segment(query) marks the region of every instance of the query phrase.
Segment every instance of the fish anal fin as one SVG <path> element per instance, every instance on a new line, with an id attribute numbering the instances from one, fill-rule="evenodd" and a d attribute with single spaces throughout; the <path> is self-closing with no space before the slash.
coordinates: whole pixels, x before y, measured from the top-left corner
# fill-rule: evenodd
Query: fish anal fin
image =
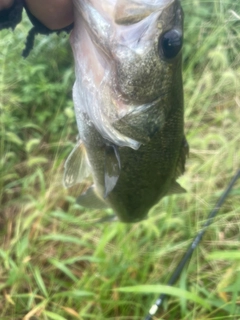
<path id="1" fill-rule="evenodd" d="M 186 190 L 182 187 L 181 186 L 178 182 L 174 181 L 170 187 L 167 193 L 167 195 L 177 194 L 186 193 Z"/>
<path id="2" fill-rule="evenodd" d="M 108 208 L 108 205 L 99 197 L 98 196 L 95 191 L 94 185 L 93 185 L 87 189 L 87 191 L 80 195 L 77 199 L 77 203 L 84 207 L 94 209 L 103 209 Z"/>
<path id="3" fill-rule="evenodd" d="M 86 153 L 85 148 L 81 140 L 79 140 L 69 155 L 64 165 L 64 169 L 63 184 L 65 188 L 69 188 L 79 183 L 83 182 L 90 174 L 90 168 L 88 162 Z"/>

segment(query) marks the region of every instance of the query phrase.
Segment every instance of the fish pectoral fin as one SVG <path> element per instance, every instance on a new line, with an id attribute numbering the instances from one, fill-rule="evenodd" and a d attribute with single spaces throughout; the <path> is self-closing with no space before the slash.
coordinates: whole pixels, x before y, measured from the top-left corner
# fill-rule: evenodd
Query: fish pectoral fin
<path id="1" fill-rule="evenodd" d="M 170 187 L 167 193 L 167 195 L 177 194 L 186 193 L 186 190 L 182 187 L 181 186 L 178 182 L 174 181 Z"/>
<path id="2" fill-rule="evenodd" d="M 64 165 L 64 169 L 63 184 L 65 188 L 69 188 L 73 186 L 78 183 L 80 183 L 86 178 L 90 175 L 90 166 L 89 166 L 86 153 L 85 148 L 81 140 L 79 140 L 69 155 Z"/>
<path id="3" fill-rule="evenodd" d="M 94 209 L 103 209 L 108 208 L 107 204 L 102 200 L 97 195 L 95 191 L 94 185 L 92 185 L 92 186 L 88 188 L 86 192 L 80 195 L 77 199 L 77 203 L 84 207 Z"/>
<path id="4" fill-rule="evenodd" d="M 119 177 L 121 169 L 120 155 L 119 154 L 118 147 L 114 145 L 108 145 L 106 146 L 105 155 L 105 159 L 104 180 L 104 187 L 105 185 L 104 193 L 104 197 L 105 199 L 114 188 L 115 187 Z"/>

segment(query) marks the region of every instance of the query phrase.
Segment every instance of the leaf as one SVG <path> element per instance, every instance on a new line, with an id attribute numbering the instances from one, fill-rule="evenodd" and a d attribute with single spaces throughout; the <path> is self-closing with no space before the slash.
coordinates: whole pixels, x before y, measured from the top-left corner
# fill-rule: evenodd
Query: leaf
<path id="1" fill-rule="evenodd" d="M 37 268 L 39 267 L 35 267 L 33 270 L 33 274 L 36 282 L 39 288 L 45 297 L 48 297 L 48 293 L 47 291 L 43 280 L 39 269 Z"/>
<path id="2" fill-rule="evenodd" d="M 38 313 L 39 315 L 40 311 L 41 311 L 45 308 L 46 302 L 47 301 L 44 301 L 42 302 L 29 311 L 24 317 L 23 320 L 31 320 L 33 316 L 37 314 Z"/>
<path id="3" fill-rule="evenodd" d="M 86 242 L 76 237 L 68 235 L 58 234 L 48 234 L 50 235 L 43 236 L 42 235 L 41 240 L 45 240 L 58 241 L 65 243 L 73 243 L 79 245 L 87 245 Z"/>
<path id="4" fill-rule="evenodd" d="M 94 293 L 89 291 L 79 290 L 76 290 L 72 291 L 65 291 L 58 293 L 54 294 L 53 297 L 54 298 L 68 297 L 79 299 L 79 297 L 90 296 L 94 296 Z"/>
<path id="5" fill-rule="evenodd" d="M 170 295 L 181 298 L 186 298 L 186 299 L 194 302 L 204 307 L 205 308 L 210 309 L 210 305 L 203 299 L 194 293 L 178 288 L 169 286 L 167 285 L 136 285 L 138 286 L 126 287 L 122 287 L 114 289 L 115 290 L 122 292 L 142 293 L 146 294 L 147 293 L 154 293 L 159 294 L 163 293 L 169 295 Z"/>
<path id="6" fill-rule="evenodd" d="M 74 309 L 67 307 L 63 307 L 61 308 L 69 314 L 79 319 L 80 319 L 79 315 Z"/>
<path id="7" fill-rule="evenodd" d="M 59 315 L 58 315 L 55 313 L 48 311 L 43 312 L 46 314 L 44 315 L 47 315 L 50 319 L 57 320 L 70 320 L 68 319 L 67 319 Z"/>
<path id="8" fill-rule="evenodd" d="M 210 260 L 239 260 L 240 258 L 240 251 L 234 250 L 230 251 L 216 251 L 211 253 L 207 255 L 207 259 Z"/>
<path id="9" fill-rule="evenodd" d="M 60 270 L 65 274 L 71 279 L 75 282 L 79 281 L 78 280 L 77 277 L 75 277 L 68 267 L 61 262 L 53 259 L 49 259 L 50 263 L 52 263 L 54 266 Z"/>

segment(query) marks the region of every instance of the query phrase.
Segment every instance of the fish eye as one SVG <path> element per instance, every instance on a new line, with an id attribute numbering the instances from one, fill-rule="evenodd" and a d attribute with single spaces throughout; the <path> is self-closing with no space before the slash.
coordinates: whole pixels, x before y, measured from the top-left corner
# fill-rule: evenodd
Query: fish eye
<path id="1" fill-rule="evenodd" d="M 158 47 L 159 53 L 163 54 L 163 56 L 167 59 L 171 59 L 177 56 L 180 51 L 181 51 L 183 40 L 182 34 L 177 30 L 175 28 L 164 33 L 159 39 Z"/>

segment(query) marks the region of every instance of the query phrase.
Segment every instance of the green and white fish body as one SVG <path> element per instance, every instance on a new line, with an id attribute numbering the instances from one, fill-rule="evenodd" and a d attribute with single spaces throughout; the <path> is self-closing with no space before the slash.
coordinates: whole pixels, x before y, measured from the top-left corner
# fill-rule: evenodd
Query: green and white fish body
<path id="1" fill-rule="evenodd" d="M 76 79 L 73 90 L 73 98 L 80 139 L 65 164 L 64 185 L 68 187 L 81 182 L 88 176 L 92 175 L 93 185 L 77 201 L 82 205 L 88 207 L 111 207 L 122 222 L 135 222 L 146 218 L 149 210 L 163 197 L 170 194 L 184 192 L 183 188 L 175 181 L 184 172 L 185 160 L 188 153 L 188 147 L 184 134 L 184 122 L 181 49 L 183 40 L 183 14 L 179 0 L 74 0 L 75 16 L 74 29 L 71 35 L 71 43 L 74 55 Z"/>

